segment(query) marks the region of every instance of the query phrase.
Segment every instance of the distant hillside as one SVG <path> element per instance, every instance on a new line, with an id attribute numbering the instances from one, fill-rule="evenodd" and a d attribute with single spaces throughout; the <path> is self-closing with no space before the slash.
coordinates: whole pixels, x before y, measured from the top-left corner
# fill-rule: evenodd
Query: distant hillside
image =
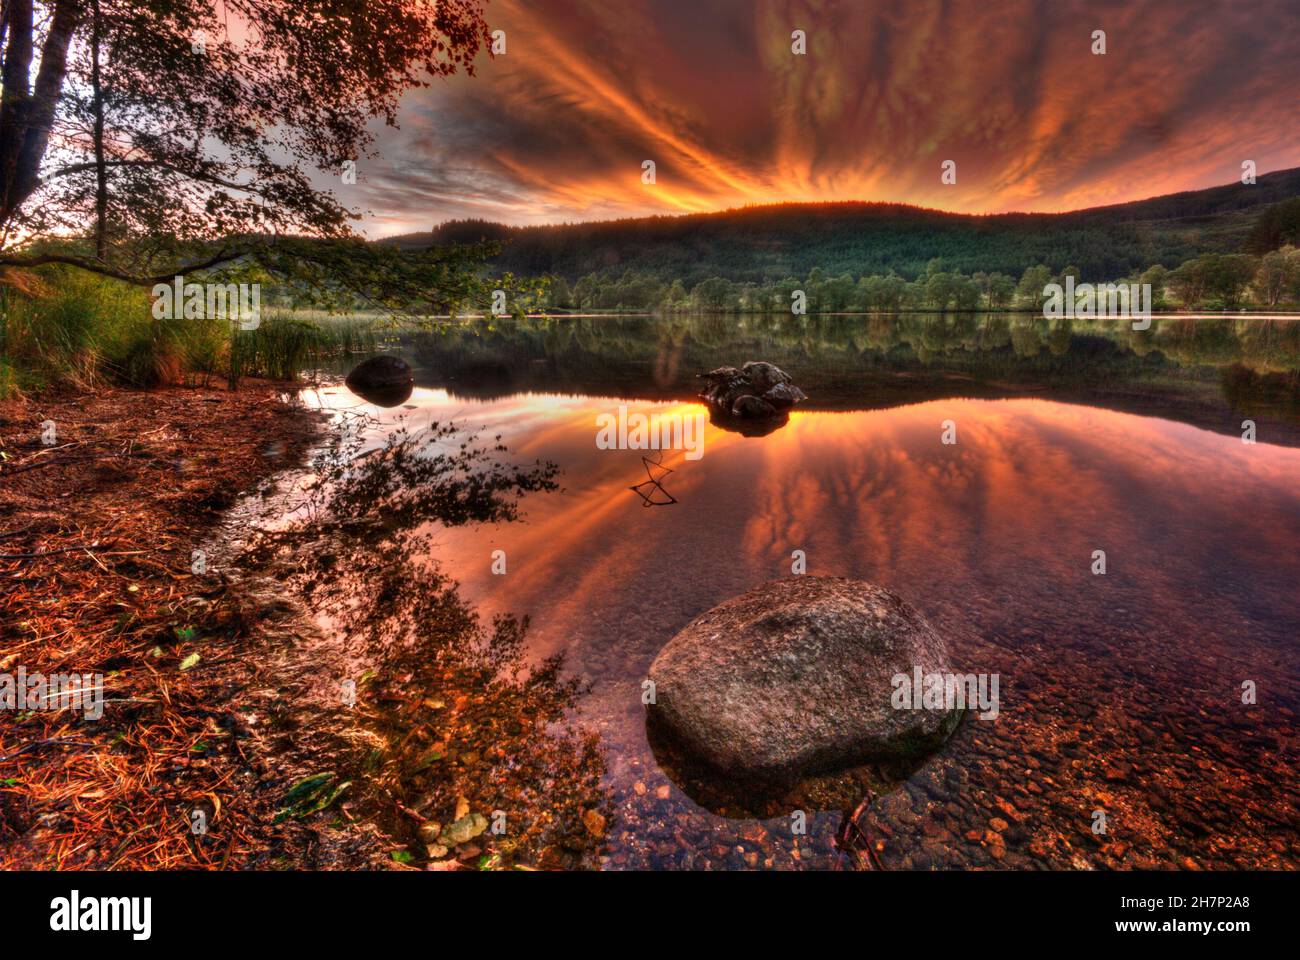
<path id="1" fill-rule="evenodd" d="M 739 281 L 804 277 L 815 266 L 831 275 L 881 273 L 891 270 L 914 278 L 934 256 L 943 259 L 945 269 L 964 273 L 1000 271 L 1018 277 L 1029 264 L 1044 263 L 1056 271 L 1075 264 L 1089 277 L 1115 277 L 1159 262 L 1170 268 L 1204 251 L 1241 251 L 1252 228 L 1268 206 L 1300 195 L 1300 168 L 1263 175 L 1255 185 L 1235 184 L 1062 214 L 963 215 L 897 204 L 865 203 L 790 204 L 742 208 L 717 213 L 532 227 L 513 227 L 482 221 L 453 221 L 426 233 L 410 234 L 385 241 L 408 247 L 496 238 L 505 244 L 493 266 L 522 275 L 556 274 L 571 280 L 592 272 L 618 274 L 628 269 L 690 284 L 713 275 Z"/>

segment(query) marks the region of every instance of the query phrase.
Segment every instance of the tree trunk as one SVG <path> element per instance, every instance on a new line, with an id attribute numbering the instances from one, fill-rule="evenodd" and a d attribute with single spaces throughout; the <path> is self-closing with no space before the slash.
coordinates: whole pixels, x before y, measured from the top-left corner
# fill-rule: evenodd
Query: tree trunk
<path id="1" fill-rule="evenodd" d="M 41 62 L 33 90 L 28 91 L 33 45 L 32 0 L 11 0 L 9 42 L 3 70 L 4 98 L 0 113 L 0 227 L 7 226 L 18 208 L 38 187 L 40 168 L 47 146 L 67 69 L 67 53 L 80 16 L 79 4 L 72 0 L 60 0 L 55 6 L 41 54 Z"/>
<path id="2" fill-rule="evenodd" d="M 29 101 L 30 70 L 33 53 L 33 6 L 31 0 L 11 0 L 7 5 L 8 41 L 0 81 L 3 86 L 3 98 L 0 102 L 0 225 L 7 224 L 11 211 L 17 205 L 11 202 L 17 173 L 18 159 L 25 130 L 25 118 Z"/>
<path id="3" fill-rule="evenodd" d="M 101 84 L 100 61 L 101 31 L 101 17 L 99 0 L 94 0 L 93 11 L 91 51 L 92 59 L 92 79 L 94 122 L 94 143 L 96 178 L 96 216 L 95 233 L 96 257 L 101 261 L 107 261 L 107 214 L 108 192 L 104 148 L 104 98 Z"/>

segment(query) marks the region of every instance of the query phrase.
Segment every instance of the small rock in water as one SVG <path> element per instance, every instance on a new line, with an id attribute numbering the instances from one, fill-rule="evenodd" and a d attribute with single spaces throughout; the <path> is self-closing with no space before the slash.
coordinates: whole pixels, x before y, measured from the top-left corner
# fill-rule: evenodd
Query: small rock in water
<path id="1" fill-rule="evenodd" d="M 348 388 L 354 393 L 377 406 L 394 407 L 405 402 L 411 395 L 413 387 L 413 375 L 410 366 L 399 357 L 383 355 L 370 358 L 358 364 L 348 375 L 345 382 Z"/>
<path id="2" fill-rule="evenodd" d="M 414 379 L 410 365 L 399 357 L 384 355 L 380 355 L 368 359 L 356 365 L 346 378 L 347 385 L 351 388 L 379 388 L 408 384 Z"/>
<path id="3" fill-rule="evenodd" d="M 718 413 L 742 419 L 770 419 L 807 398 L 803 391 L 793 385 L 791 377 L 774 364 L 761 361 L 749 361 L 742 368 L 722 367 L 699 376 L 706 383 L 699 395 Z"/>
<path id="4" fill-rule="evenodd" d="M 781 781 L 876 760 L 918 760 L 942 744 L 955 727 L 961 711 L 940 706 L 894 707 L 895 676 L 904 676 L 910 693 L 916 667 L 925 675 L 950 673 L 946 643 L 915 609 L 887 590 L 862 581 L 804 575 L 766 583 L 697 617 L 662 648 L 648 672 L 656 691 L 656 703 L 647 707 L 649 719 L 687 752 L 730 778 Z"/>
<path id="5" fill-rule="evenodd" d="M 605 832 L 606 822 L 605 817 L 597 811 L 593 809 L 589 809 L 582 814 L 582 821 L 588 833 L 597 838 L 602 838 Z"/>
<path id="6" fill-rule="evenodd" d="M 463 844 L 480 835 L 486 830 L 488 823 L 485 817 L 478 813 L 469 813 L 446 826 L 439 839 L 445 845 L 457 846 Z"/>
<path id="7" fill-rule="evenodd" d="M 420 841 L 426 844 L 430 844 L 437 840 L 442 830 L 441 824 L 432 821 L 428 821 L 420 826 L 417 833 Z"/>

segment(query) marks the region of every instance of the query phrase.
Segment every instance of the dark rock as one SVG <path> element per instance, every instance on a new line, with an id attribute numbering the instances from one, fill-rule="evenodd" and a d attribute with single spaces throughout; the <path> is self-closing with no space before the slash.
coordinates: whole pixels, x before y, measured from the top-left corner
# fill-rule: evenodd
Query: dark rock
<path id="1" fill-rule="evenodd" d="M 802 390 L 788 383 L 778 383 L 766 391 L 763 395 L 763 399 L 776 408 L 787 408 L 805 400 L 806 396 Z"/>
<path id="2" fill-rule="evenodd" d="M 726 382 L 741 378 L 741 371 L 734 367 L 727 366 L 720 367 L 708 373 L 700 375 L 699 379 L 704 379 L 711 382 Z"/>
<path id="3" fill-rule="evenodd" d="M 777 366 L 768 362 L 760 361 L 750 361 L 743 365 L 740 374 L 756 392 L 760 395 L 776 385 L 790 382 L 789 376 Z"/>
<path id="4" fill-rule="evenodd" d="M 699 395 L 708 403 L 715 413 L 740 419 L 770 419 L 807 398 L 803 391 L 793 385 L 790 376 L 773 364 L 761 361 L 749 361 L 741 368 L 721 367 L 699 376 L 706 383 Z"/>
<path id="5" fill-rule="evenodd" d="M 379 406 L 394 407 L 404 402 L 410 397 L 413 387 L 413 376 L 410 366 L 401 358 L 385 355 L 368 358 L 356 366 L 348 375 L 345 382 L 351 391 L 366 400 Z"/>
<path id="6" fill-rule="evenodd" d="M 661 650 L 650 669 L 657 703 L 648 707 L 648 718 L 685 751 L 728 777 L 783 783 L 808 774 L 876 760 L 913 760 L 940 746 L 958 722 L 958 711 L 895 709 L 891 702 L 895 674 L 949 672 L 946 645 L 920 614 L 894 594 L 866 582 L 835 578 L 798 576 L 765 584 L 699 615 Z"/>
<path id="7" fill-rule="evenodd" d="M 346 381 L 349 387 L 355 386 L 373 388 L 412 383 L 413 378 L 411 367 L 399 357 L 384 355 L 370 358 L 360 363 L 349 373 Z"/>
<path id="8" fill-rule="evenodd" d="M 775 407 L 765 400 L 753 395 L 742 395 L 732 403 L 730 411 L 733 416 L 746 419 L 768 419 L 775 415 L 776 411 Z"/>

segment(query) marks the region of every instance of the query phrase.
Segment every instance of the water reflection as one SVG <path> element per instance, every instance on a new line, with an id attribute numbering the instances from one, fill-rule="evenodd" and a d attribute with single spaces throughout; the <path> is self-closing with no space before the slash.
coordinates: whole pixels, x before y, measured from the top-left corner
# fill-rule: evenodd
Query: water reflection
<path id="1" fill-rule="evenodd" d="M 468 399 L 492 399 L 525 392 L 624 396 L 650 400 L 691 400 L 697 373 L 744 358 L 763 357 L 791 372 L 810 395 L 809 409 L 864 409 L 950 396 L 991 397 L 1044 393 L 1058 399 L 1082 399 L 1111 408 L 1183 419 L 1211 429 L 1227 430 L 1237 412 L 1278 418 L 1280 442 L 1300 443 L 1300 320 L 1209 317 L 1155 319 L 1150 330 L 1134 331 L 1123 321 L 1048 320 L 1023 315 L 913 314 L 898 316 L 708 316 L 491 319 L 404 336 L 401 348 L 417 362 L 417 384 Z"/>
<path id="2" fill-rule="evenodd" d="M 792 834 L 785 799 L 762 808 L 679 788 L 691 775 L 659 763 L 646 737 L 640 682 L 659 647 L 702 610 L 789 570 L 792 550 L 804 551 L 810 573 L 870 579 L 906 597 L 949 637 L 956 669 L 1002 675 L 1004 708 L 998 723 L 967 722 L 940 756 L 919 771 L 875 771 L 858 785 L 894 783 L 865 814 L 883 867 L 1056 866 L 1276 866 L 1294 864 L 1299 791 L 1286 751 L 1300 703 L 1295 637 L 1300 634 L 1300 503 L 1295 326 L 1215 319 L 1167 322 L 1148 332 L 1082 330 L 1012 317 L 718 320 L 694 318 L 509 323 L 415 337 L 408 346 L 421 361 L 409 425 L 452 420 L 500 434 L 513 462 L 555 461 L 563 489 L 525 499 L 526 522 L 432 528 L 428 553 L 481 615 L 528 614 L 531 626 L 517 648 L 539 666 L 558 653 L 589 691 L 570 703 L 580 723 L 600 733 L 612 806 L 607 863 L 615 867 L 825 867 L 838 862 L 831 843 L 848 800 L 837 785 L 808 791 L 809 832 Z M 645 477 L 640 451 L 597 449 L 597 417 L 627 403 L 630 412 L 680 417 L 702 408 L 685 400 L 696 372 L 761 357 L 793 374 L 811 397 L 779 431 L 756 438 L 708 426 L 701 460 L 666 450 L 674 507 L 647 511 L 627 488 Z M 1115 836 L 1091 835 L 1089 813 L 1100 806 L 1118 812 Z M 1268 704 L 1241 704 L 1243 678 L 1268 691 Z M 383 587 L 388 598 L 428 592 L 397 577 Z M 1259 417 L 1259 443 L 1241 442 L 1241 416 Z M 495 550 L 510 558 L 508 575 L 492 572 Z M 940 443 L 945 420 L 956 424 L 957 444 Z M 1091 572 L 1095 550 L 1107 555 L 1106 575 Z M 337 392 L 320 395 L 326 405 L 355 402 Z"/>
<path id="3" fill-rule="evenodd" d="M 399 406 L 409 400 L 413 390 L 413 384 L 409 383 L 375 386 L 361 386 L 349 385 L 349 389 L 362 399 L 374 406 L 389 409 Z"/>
<path id="4" fill-rule="evenodd" d="M 365 719 L 366 743 L 334 746 L 354 783 L 363 784 L 364 809 L 395 838 L 409 844 L 408 858 L 441 866 L 479 859 L 494 866 L 589 867 L 596 866 L 602 833 L 589 827 L 609 810 L 601 782 L 604 766 L 595 738 L 565 721 L 584 688 L 580 680 L 563 674 L 563 655 L 526 661 L 527 621 L 502 613 L 486 626 L 433 555 L 432 530 L 516 521 L 521 496 L 556 490 L 556 467 L 549 463 L 517 465 L 505 461 L 506 447 L 440 423 L 411 429 L 399 415 L 374 432 L 351 420 L 314 460 L 309 495 L 246 548 L 244 560 L 285 571 L 340 646 L 317 651 L 333 673 L 349 678 L 349 694 Z M 441 836 L 426 837 L 416 829 L 422 820 L 443 825 Z M 502 832 L 484 837 L 489 815 Z M 464 824 L 462 841 L 453 842 L 457 824 Z"/>

